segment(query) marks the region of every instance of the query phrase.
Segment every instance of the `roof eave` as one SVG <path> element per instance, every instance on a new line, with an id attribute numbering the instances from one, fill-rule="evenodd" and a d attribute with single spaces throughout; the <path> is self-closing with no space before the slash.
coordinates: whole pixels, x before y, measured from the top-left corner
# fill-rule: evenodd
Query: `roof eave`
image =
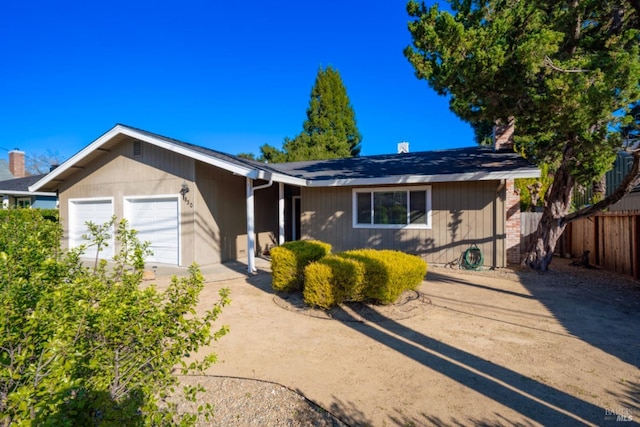
<path id="1" fill-rule="evenodd" d="M 53 192 L 42 192 L 22 191 L 4 190 L 0 189 L 0 194 L 4 195 L 21 196 L 46 196 L 55 197 L 57 193 Z"/>
<path id="2" fill-rule="evenodd" d="M 533 178 L 539 178 L 541 174 L 540 170 L 536 168 L 531 168 L 514 171 L 484 172 L 474 172 L 459 174 L 429 175 L 405 175 L 384 177 L 368 178 L 355 178 L 316 180 L 309 180 L 307 186 L 312 187 L 355 186 L 389 185 L 408 184 L 421 184 L 447 182 L 476 181 L 501 180 L 506 179 Z"/>

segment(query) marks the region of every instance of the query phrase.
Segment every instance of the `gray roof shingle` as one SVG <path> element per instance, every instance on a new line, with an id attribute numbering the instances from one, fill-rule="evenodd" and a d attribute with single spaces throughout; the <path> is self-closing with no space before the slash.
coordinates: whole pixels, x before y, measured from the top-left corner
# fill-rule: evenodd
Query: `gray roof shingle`
<path id="1" fill-rule="evenodd" d="M 0 192 L 28 192 L 30 186 L 46 175 L 44 174 L 40 175 L 36 175 L 20 178 L 16 178 L 0 181 Z"/>
<path id="2" fill-rule="evenodd" d="M 384 177 L 415 176 L 447 176 L 469 174 L 479 174 L 499 172 L 515 172 L 534 169 L 534 166 L 514 152 L 496 151 L 488 147 L 471 147 L 455 149 L 397 154 L 368 156 L 329 160 L 273 164 L 273 168 L 296 177 L 312 180 L 339 180 L 368 179 Z"/>

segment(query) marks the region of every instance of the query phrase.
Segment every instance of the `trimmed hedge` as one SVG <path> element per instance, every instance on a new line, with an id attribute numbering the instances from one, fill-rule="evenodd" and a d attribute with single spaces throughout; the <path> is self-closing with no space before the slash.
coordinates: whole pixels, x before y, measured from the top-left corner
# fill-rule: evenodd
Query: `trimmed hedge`
<path id="1" fill-rule="evenodd" d="M 417 256 L 391 250 L 383 250 L 364 249 L 347 251 L 338 255 L 342 257 L 359 261 L 365 266 L 365 277 L 364 298 L 384 304 L 394 303 L 405 290 L 414 290 L 419 287 L 427 272 L 427 265 L 425 261 Z"/>
<path id="2" fill-rule="evenodd" d="M 317 306 L 327 309 L 345 301 L 362 301 L 364 297 L 363 293 L 365 272 L 363 263 L 353 259 L 346 258 L 336 255 L 329 255 L 315 262 L 310 263 L 305 269 L 305 274 L 303 295 L 306 305 Z"/>
<path id="3" fill-rule="evenodd" d="M 301 240 L 297 241 L 287 242 L 271 250 L 272 288 L 277 291 L 291 292 L 302 289 L 304 284 L 304 268 L 310 263 L 319 260 L 331 252 L 331 245 L 324 242 L 313 240 Z"/>

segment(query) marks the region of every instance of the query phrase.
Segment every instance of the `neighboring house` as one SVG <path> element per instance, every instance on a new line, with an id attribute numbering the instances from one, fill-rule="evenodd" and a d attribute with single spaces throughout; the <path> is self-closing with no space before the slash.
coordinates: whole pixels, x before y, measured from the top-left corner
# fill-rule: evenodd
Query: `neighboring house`
<path id="1" fill-rule="evenodd" d="M 25 153 L 21 151 L 16 149 L 8 152 L 9 161 L 4 160 L 0 160 L 0 181 L 9 180 L 15 178 L 21 178 L 27 176 L 25 165 Z"/>
<path id="2" fill-rule="evenodd" d="M 612 194 L 632 168 L 633 160 L 632 155 L 626 152 L 619 152 L 611 170 L 605 174 L 606 188 L 605 196 Z M 619 201 L 608 208 L 608 211 L 625 211 L 640 210 L 640 187 L 637 187 L 627 194 Z M 574 192 L 574 204 L 576 208 L 580 208 L 590 204 L 593 196 L 593 192 L 592 188 L 583 188 Z"/>
<path id="3" fill-rule="evenodd" d="M 2 197 L 2 204 L 3 208 L 14 207 L 27 207 L 47 209 L 52 209 L 57 208 L 57 197 L 55 192 L 33 192 L 29 191 L 29 187 L 41 179 L 46 175 L 35 175 L 21 178 L 15 178 L 0 182 L 0 194 Z"/>
<path id="4" fill-rule="evenodd" d="M 86 222 L 103 223 L 113 215 L 127 219 L 143 241 L 150 241 L 154 255 L 147 261 L 179 265 L 218 263 L 233 260 L 246 260 L 250 272 L 254 270 L 254 257 L 287 240 L 318 239 L 332 244 L 335 251 L 364 247 L 396 249 L 421 255 L 427 262 L 442 264 L 457 260 L 470 245 L 477 244 L 484 253 L 485 265 L 503 267 L 509 262 L 519 262 L 520 233 L 519 198 L 513 184 L 515 178 L 538 177 L 541 172 L 510 150 L 496 150 L 484 147 L 280 164 L 264 164 L 122 125 L 117 125 L 29 188 L 33 191 L 56 191 L 60 199 L 59 205 L 67 247 L 74 247 L 82 243 L 81 235 L 87 232 Z M 103 255 L 111 257 L 114 245 L 110 244 Z"/>
<path id="5" fill-rule="evenodd" d="M 623 152 L 618 154 L 614 167 L 607 175 L 607 195 L 614 191 L 626 175 L 631 169 L 633 162 L 632 156 L 629 153 Z M 627 194 L 618 202 L 609 207 L 608 211 L 625 211 L 640 210 L 640 187 L 636 187 L 631 192 Z"/>
<path id="6" fill-rule="evenodd" d="M 14 207 L 57 208 L 57 197 L 55 192 L 30 192 L 29 187 L 44 177 L 44 175 L 32 176 L 27 176 L 25 168 L 25 153 L 18 150 L 13 150 L 9 152 L 9 162 L 0 164 L 0 194 L 3 208 Z"/>

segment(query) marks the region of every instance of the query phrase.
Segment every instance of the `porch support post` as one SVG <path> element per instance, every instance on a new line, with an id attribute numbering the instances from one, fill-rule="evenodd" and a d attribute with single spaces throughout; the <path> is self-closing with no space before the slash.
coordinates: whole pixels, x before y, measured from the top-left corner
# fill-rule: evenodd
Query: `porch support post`
<path id="1" fill-rule="evenodd" d="M 278 244 L 280 245 L 285 242 L 285 202 L 284 187 L 284 183 L 280 182 L 279 185 L 278 213 L 279 227 Z"/>
<path id="2" fill-rule="evenodd" d="M 247 176 L 246 181 L 246 200 L 247 232 L 247 263 L 248 273 L 252 274 L 256 271 L 255 266 L 255 233 L 254 210 L 254 201 L 253 180 Z"/>

